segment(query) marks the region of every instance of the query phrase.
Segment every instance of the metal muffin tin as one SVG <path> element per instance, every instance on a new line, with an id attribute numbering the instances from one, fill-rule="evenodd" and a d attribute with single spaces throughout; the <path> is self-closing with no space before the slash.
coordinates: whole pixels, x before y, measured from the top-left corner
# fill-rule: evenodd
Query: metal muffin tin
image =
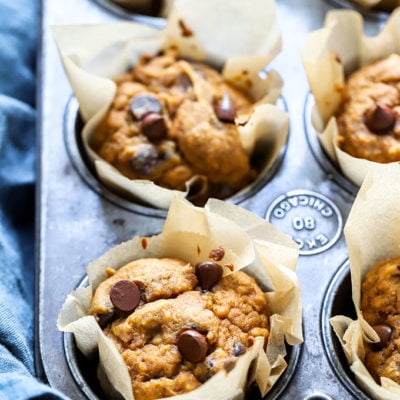
<path id="1" fill-rule="evenodd" d="M 93 368 L 76 349 L 72 336 L 58 331 L 56 325 L 57 316 L 68 293 L 84 283 L 86 265 L 115 245 L 136 235 L 145 236 L 160 232 L 166 213 L 143 205 L 131 203 L 110 191 L 97 181 L 80 151 L 78 107 L 63 69 L 51 32 L 50 25 L 107 23 L 127 19 L 162 27 L 165 20 L 132 14 L 105 5 L 108 0 L 43 0 L 38 71 L 38 147 L 37 223 L 36 342 L 36 370 L 39 377 L 73 399 L 101 399 Z M 304 343 L 288 350 L 288 368 L 265 399 L 297 399 L 301 400 L 364 399 L 368 398 L 356 385 L 328 321 L 329 317 L 338 313 L 351 314 L 352 305 L 348 274 L 347 251 L 342 230 L 358 188 L 351 184 L 330 161 L 319 145 L 309 119 L 312 102 L 300 57 L 300 50 L 308 32 L 322 27 L 326 12 L 334 8 L 332 2 L 317 0 L 276 0 L 278 22 L 282 31 L 282 51 L 271 64 L 284 78 L 283 101 L 287 106 L 291 125 L 288 143 L 274 169 L 264 177 L 261 183 L 243 196 L 229 200 L 269 220 L 299 243 L 301 255 L 296 269 L 302 289 Z M 380 29 L 382 20 L 365 15 L 365 33 L 374 34 Z M 246 399 L 260 399 L 256 389 L 250 388 Z"/>

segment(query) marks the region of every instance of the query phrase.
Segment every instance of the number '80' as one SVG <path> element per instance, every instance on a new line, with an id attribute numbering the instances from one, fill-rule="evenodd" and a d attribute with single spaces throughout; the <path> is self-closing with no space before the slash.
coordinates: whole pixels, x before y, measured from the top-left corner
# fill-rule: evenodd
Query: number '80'
<path id="1" fill-rule="evenodd" d="M 299 231 L 304 229 L 311 230 L 315 229 L 315 219 L 312 217 L 294 217 L 292 221 L 292 225 L 294 229 Z"/>

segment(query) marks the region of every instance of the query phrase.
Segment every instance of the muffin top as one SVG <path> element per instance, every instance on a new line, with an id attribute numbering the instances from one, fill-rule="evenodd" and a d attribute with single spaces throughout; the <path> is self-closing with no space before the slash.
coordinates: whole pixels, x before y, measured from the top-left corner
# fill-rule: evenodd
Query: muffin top
<path id="1" fill-rule="evenodd" d="M 400 384 L 400 371 L 398 367 L 400 359 L 400 258 L 383 260 L 375 265 L 371 269 L 366 275 L 361 288 L 361 310 L 365 319 L 375 330 L 380 338 L 380 342 L 366 345 L 365 365 L 373 377 L 378 383 L 380 377 L 384 377 L 389 378 Z"/>
<path id="2" fill-rule="evenodd" d="M 188 392 L 198 387 L 222 368 L 228 371 L 235 365 L 237 358 L 253 345 L 255 337 L 263 337 L 266 343 L 269 333 L 269 314 L 266 297 L 253 278 L 241 271 L 231 272 L 229 268 L 210 261 L 201 262 L 194 266 L 181 260 L 166 258 L 147 258 L 133 261 L 115 272 L 109 271 L 111 275 L 98 286 L 93 298 L 89 313 L 96 317 L 106 336 L 114 342 L 129 370 L 134 394 L 138 400 L 168 397 Z"/>
<path id="3" fill-rule="evenodd" d="M 388 57 L 363 67 L 350 76 L 346 85 L 345 100 L 336 115 L 339 129 L 338 146 L 347 153 L 355 157 L 382 163 L 400 161 L 400 56 L 394 53 Z"/>
<path id="4" fill-rule="evenodd" d="M 249 113 L 253 103 L 246 95 L 224 80 L 219 72 L 204 64 L 191 62 L 180 58 L 176 49 L 169 49 L 154 57 L 143 56 L 129 73 L 115 79 L 117 86 L 115 97 L 105 118 L 91 139 L 91 145 L 100 157 L 114 166 L 124 175 L 131 179 L 146 179 L 168 189 L 185 190 L 187 181 L 194 177 L 202 177 L 199 192 L 204 191 L 203 197 L 226 198 L 255 179 L 255 171 L 251 168 L 248 155 L 244 150 L 234 120 L 237 115 Z"/>

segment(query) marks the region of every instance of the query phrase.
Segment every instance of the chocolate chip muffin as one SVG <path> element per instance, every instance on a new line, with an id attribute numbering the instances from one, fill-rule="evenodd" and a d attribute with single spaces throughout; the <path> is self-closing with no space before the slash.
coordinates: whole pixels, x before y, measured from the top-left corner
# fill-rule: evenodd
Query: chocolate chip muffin
<path id="1" fill-rule="evenodd" d="M 195 190 L 204 197 L 226 198 L 251 182 L 257 176 L 250 164 L 249 158 L 242 146 L 237 127 L 234 123 L 235 117 L 240 114 L 250 113 L 253 103 L 246 95 L 224 80 L 219 72 L 203 64 L 180 59 L 177 50 L 169 49 L 154 57 L 143 56 L 129 73 L 115 79 L 117 86 L 115 97 L 105 118 L 92 139 L 91 145 L 100 157 L 115 167 L 128 178 L 149 180 L 167 189 L 185 190 L 187 181 L 197 176 L 199 184 L 194 186 Z"/>
<path id="2" fill-rule="evenodd" d="M 106 336 L 114 342 L 129 370 L 135 400 L 149 400 L 178 395 L 194 390 L 221 369 L 229 371 L 234 365 L 237 359 L 251 347 L 256 337 L 263 337 L 266 343 L 269 333 L 269 314 L 266 297 L 253 278 L 241 271 L 231 272 L 230 268 L 211 261 L 200 262 L 194 266 L 182 260 L 167 258 L 148 258 L 133 261 L 117 271 L 108 270 L 110 276 L 98 286 L 91 303 L 90 314 L 94 315 Z"/>
<path id="3" fill-rule="evenodd" d="M 399 371 L 400 356 L 400 258 L 384 260 L 376 264 L 366 275 L 361 288 L 361 310 L 366 321 L 373 327 L 380 337 L 380 343 L 366 344 L 365 365 L 373 377 L 378 383 L 380 377 L 384 377 L 389 378 L 400 384 L 400 369 Z"/>
<path id="4" fill-rule="evenodd" d="M 350 76 L 347 83 L 345 93 L 345 100 L 336 115 L 339 131 L 338 144 L 341 149 L 352 156 L 382 163 L 400 161 L 400 55 L 393 54 L 388 57 L 361 68 Z"/>

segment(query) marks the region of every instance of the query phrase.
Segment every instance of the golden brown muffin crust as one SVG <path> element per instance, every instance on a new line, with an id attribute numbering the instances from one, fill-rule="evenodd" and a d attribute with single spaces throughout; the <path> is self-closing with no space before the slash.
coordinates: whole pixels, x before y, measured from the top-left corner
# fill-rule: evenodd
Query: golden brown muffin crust
<path id="1" fill-rule="evenodd" d="M 381 261 L 371 268 L 371 269 L 366 275 L 361 287 L 361 310 L 365 319 L 370 325 L 375 326 L 381 324 L 390 327 L 392 331 L 390 339 L 386 345 L 382 348 L 373 344 L 367 344 L 366 349 L 365 364 L 375 380 L 379 382 L 379 377 L 383 376 L 391 379 L 400 384 L 400 371 L 399 367 L 400 357 L 400 258 Z"/>
<path id="2" fill-rule="evenodd" d="M 209 290 L 202 289 L 198 284 L 194 267 L 190 264 L 176 259 L 154 259 L 136 260 L 123 267 L 99 285 L 92 300 L 91 313 L 98 319 L 103 314 L 114 312 L 114 316 L 103 328 L 104 333 L 115 343 L 127 366 L 131 377 L 134 394 L 137 400 L 150 400 L 185 393 L 196 388 L 221 369 L 226 368 L 233 363 L 254 344 L 254 337 L 262 337 L 267 340 L 269 333 L 269 313 L 265 295 L 252 277 L 240 271 L 226 274 Z M 122 314 L 115 310 L 110 299 L 110 291 L 114 284 L 122 280 L 129 280 L 140 284 L 141 298 L 139 305 L 132 313 Z M 190 362 L 181 354 L 177 341 L 178 335 L 188 330 L 194 330 L 205 337 L 208 349 L 205 358 L 198 362 Z"/>

